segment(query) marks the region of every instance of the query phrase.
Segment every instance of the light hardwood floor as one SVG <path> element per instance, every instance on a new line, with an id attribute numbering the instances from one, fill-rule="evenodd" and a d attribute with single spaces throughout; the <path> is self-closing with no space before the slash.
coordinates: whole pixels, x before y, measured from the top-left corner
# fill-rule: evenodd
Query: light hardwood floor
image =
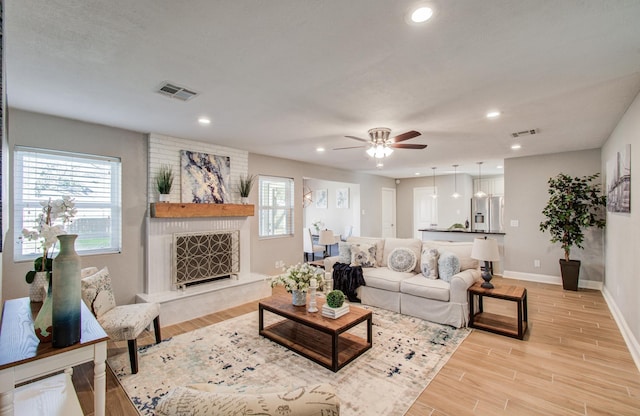
<path id="1" fill-rule="evenodd" d="M 478 330 L 473 331 L 407 412 L 408 416 L 476 415 L 640 415 L 640 374 L 632 358 L 600 292 L 593 290 L 565 291 L 559 286 L 496 278 L 493 283 L 525 286 L 528 291 L 529 329 L 523 341 Z M 257 301 L 248 304 L 162 329 L 165 338 L 228 319 L 257 309 Z M 108 369 L 107 386 L 107 416 L 138 414 Z M 85 414 L 93 415 L 92 364 L 75 367 L 73 380 Z M 515 316 L 515 303 L 485 298 L 485 310 Z M 109 354 L 126 352 L 126 343 L 109 343 Z M 152 332 L 139 340 L 139 346 L 154 342 Z"/>

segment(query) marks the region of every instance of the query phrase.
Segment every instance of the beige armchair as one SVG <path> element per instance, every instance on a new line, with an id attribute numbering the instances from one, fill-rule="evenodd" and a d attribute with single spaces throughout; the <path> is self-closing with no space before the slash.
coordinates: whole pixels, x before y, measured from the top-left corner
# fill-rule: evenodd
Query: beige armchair
<path id="1" fill-rule="evenodd" d="M 102 327 L 112 340 L 118 341 L 127 340 L 132 373 L 136 374 L 138 370 L 137 338 L 153 321 L 156 344 L 161 342 L 161 335 L 159 319 L 160 305 L 156 303 L 145 303 L 116 306 L 109 274 L 108 268 L 104 267 L 103 269 L 81 280 L 82 299 L 95 316 Z"/>

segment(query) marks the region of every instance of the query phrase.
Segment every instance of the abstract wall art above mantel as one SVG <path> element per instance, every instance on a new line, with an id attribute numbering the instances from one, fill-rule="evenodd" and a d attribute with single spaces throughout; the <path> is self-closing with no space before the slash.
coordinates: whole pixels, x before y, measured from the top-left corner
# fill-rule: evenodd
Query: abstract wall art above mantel
<path id="1" fill-rule="evenodd" d="M 181 149 L 181 201 L 187 203 L 227 203 L 231 202 L 231 195 L 228 189 L 230 182 L 230 157 L 226 156 L 211 155 L 206 153 L 195 152 Z"/>

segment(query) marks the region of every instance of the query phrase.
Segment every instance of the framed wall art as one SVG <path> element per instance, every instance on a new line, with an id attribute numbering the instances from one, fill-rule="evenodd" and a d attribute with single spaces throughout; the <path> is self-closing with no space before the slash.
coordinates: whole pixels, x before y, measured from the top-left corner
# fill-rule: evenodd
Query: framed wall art
<path id="1" fill-rule="evenodd" d="M 337 189 L 336 190 L 336 208 L 349 208 L 349 188 L 339 188 Z"/>
<path id="2" fill-rule="evenodd" d="M 181 153 L 181 201 L 187 203 L 230 203 L 231 194 L 228 189 L 230 181 L 230 157 L 226 156 L 211 155 L 204 153 L 182 150 Z"/>
<path id="3" fill-rule="evenodd" d="M 315 207 L 318 208 L 328 208 L 328 200 L 327 189 L 320 189 L 315 191 Z"/>
<path id="4" fill-rule="evenodd" d="M 631 171 L 631 167 L 630 163 L 631 157 L 631 144 L 626 144 L 623 150 L 616 153 L 615 157 L 607 161 L 607 176 L 606 181 L 607 191 L 607 210 L 610 212 L 619 212 L 630 213 Z"/>

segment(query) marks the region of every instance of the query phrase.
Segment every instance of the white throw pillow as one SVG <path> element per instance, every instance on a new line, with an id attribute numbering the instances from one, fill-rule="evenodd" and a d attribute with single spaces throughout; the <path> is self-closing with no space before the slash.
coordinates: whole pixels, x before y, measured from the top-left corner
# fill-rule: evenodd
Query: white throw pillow
<path id="1" fill-rule="evenodd" d="M 410 272 L 415 268 L 417 260 L 415 253 L 411 250 L 407 248 L 395 248 L 390 254 L 387 260 L 388 267 L 392 270 L 398 272 Z"/>
<path id="2" fill-rule="evenodd" d="M 426 277 L 430 279 L 438 279 L 438 261 L 439 253 L 437 249 L 431 249 L 424 247 L 422 251 L 421 258 L 421 273 Z"/>
<path id="3" fill-rule="evenodd" d="M 444 281 L 450 282 L 452 277 L 456 274 L 460 272 L 460 261 L 456 255 L 450 252 L 441 252 L 438 261 L 438 270 L 439 278 Z"/>

